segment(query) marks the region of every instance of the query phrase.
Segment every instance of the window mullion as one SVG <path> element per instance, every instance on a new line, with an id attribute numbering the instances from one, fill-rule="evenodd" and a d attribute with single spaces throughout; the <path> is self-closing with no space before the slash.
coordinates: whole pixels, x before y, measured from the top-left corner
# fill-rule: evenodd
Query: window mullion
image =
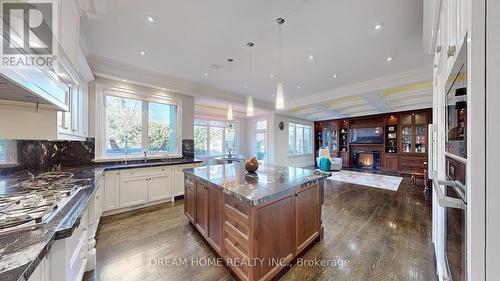
<path id="1" fill-rule="evenodd" d="M 142 118 L 142 142 L 141 147 L 143 151 L 148 152 L 149 141 L 149 103 L 146 101 L 142 101 L 142 113 L 143 111 Z"/>

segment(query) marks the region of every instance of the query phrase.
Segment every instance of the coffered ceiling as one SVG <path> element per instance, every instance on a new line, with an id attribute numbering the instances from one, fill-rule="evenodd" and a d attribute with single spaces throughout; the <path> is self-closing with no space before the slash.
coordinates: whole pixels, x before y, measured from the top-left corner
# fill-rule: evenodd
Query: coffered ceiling
<path id="1" fill-rule="evenodd" d="M 432 79 L 431 57 L 423 53 L 422 42 L 422 1 L 408 0 L 350 0 L 258 0 L 252 1 L 230 0 L 197 1 L 191 0 L 178 1 L 156 0 L 138 1 L 128 0 L 97 1 L 99 12 L 96 17 L 89 17 L 82 22 L 82 44 L 96 72 L 101 62 L 121 64 L 146 70 L 169 77 L 165 81 L 179 80 L 197 87 L 183 87 L 194 95 L 203 95 L 203 89 L 222 93 L 230 99 L 244 101 L 244 96 L 253 95 L 257 103 L 268 104 L 267 109 L 272 107 L 276 85 L 279 77 L 284 86 L 286 112 L 292 115 L 310 119 L 318 119 L 324 116 L 349 116 L 363 113 L 378 112 L 401 108 L 427 100 L 428 91 L 410 88 Z M 284 17 L 286 21 L 283 27 L 283 59 L 281 75 L 277 65 L 278 30 L 274 20 L 279 17 Z M 248 49 L 245 44 L 249 41 L 256 43 L 252 50 L 252 75 L 249 79 Z M 230 78 L 227 60 L 230 56 L 234 61 Z M 125 77 L 133 81 L 135 77 Z M 380 29 L 373 28 L 379 24 Z"/>

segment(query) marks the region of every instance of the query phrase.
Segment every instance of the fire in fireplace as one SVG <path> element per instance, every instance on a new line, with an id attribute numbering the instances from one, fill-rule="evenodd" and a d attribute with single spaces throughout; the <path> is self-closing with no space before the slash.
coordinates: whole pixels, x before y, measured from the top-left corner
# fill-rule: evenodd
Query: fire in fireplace
<path id="1" fill-rule="evenodd" d="M 363 153 L 359 155 L 359 160 L 358 158 L 359 166 L 361 166 L 362 168 L 366 167 L 371 168 L 373 167 L 373 154 L 371 153 Z"/>
<path id="2" fill-rule="evenodd" d="M 379 151 L 361 151 L 355 150 L 352 155 L 354 167 L 356 168 L 365 169 L 379 169 L 380 167 L 380 158 Z"/>

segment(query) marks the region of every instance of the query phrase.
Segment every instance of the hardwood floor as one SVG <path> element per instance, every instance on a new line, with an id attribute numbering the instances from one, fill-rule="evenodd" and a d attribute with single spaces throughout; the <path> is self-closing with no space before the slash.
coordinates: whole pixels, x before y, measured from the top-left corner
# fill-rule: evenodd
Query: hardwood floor
<path id="1" fill-rule="evenodd" d="M 421 188 L 412 190 L 409 178 L 405 178 L 397 192 L 383 190 L 328 180 L 325 189 L 325 201 L 322 211 L 323 224 L 325 228 L 324 240 L 312 246 L 302 258 L 308 265 L 297 264 L 282 276 L 282 280 L 423 280 L 437 280 L 434 267 L 434 261 L 431 243 L 431 198 L 424 195 Z M 224 266 L 198 266 L 190 264 L 193 258 L 201 258 L 200 263 L 216 257 L 201 237 L 189 223 L 183 212 L 183 202 L 179 201 L 174 204 L 167 204 L 138 211 L 103 218 L 97 234 L 97 270 L 85 274 L 84 280 L 128 281 L 145 280 L 149 281 L 164 280 L 234 280 Z M 322 266 L 311 264 L 316 260 L 329 260 L 329 266 Z M 175 261 L 182 263 L 184 258 L 188 259 L 186 266 L 167 266 Z M 343 266 L 338 265 L 340 261 L 344 262 Z M 166 265 L 157 265 L 162 262 Z"/>

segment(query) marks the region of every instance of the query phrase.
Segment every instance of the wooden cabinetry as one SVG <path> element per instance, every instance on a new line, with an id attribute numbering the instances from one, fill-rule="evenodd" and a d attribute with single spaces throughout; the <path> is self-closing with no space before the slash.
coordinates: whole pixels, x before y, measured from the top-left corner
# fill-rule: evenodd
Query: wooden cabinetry
<path id="1" fill-rule="evenodd" d="M 185 196 L 184 207 L 184 211 L 186 215 L 193 224 L 195 223 L 196 213 L 196 196 L 195 185 L 192 178 L 188 175 L 186 175 L 185 182 Z"/>
<path id="2" fill-rule="evenodd" d="M 228 194 L 223 193 L 221 187 L 197 179 L 190 174 L 185 177 L 185 214 L 216 252 L 226 259 L 227 265 L 241 280 L 271 280 L 296 256 L 320 236 L 321 228 L 321 185 L 318 183 L 293 190 L 274 200 L 255 206 L 247 204 Z M 252 266 L 251 262 L 256 260 L 263 261 Z"/>
<path id="3" fill-rule="evenodd" d="M 384 171 L 390 172 L 394 172 L 398 171 L 399 167 L 399 156 L 396 154 L 388 153 L 384 153 L 383 156 L 382 167 Z"/>
<path id="4" fill-rule="evenodd" d="M 208 185 L 206 190 L 207 192 L 207 214 L 209 218 L 208 223 L 208 229 L 207 240 L 218 253 L 222 255 L 222 231 L 223 209 L 223 195 L 221 189 L 211 185 Z"/>
<path id="5" fill-rule="evenodd" d="M 350 153 L 347 151 L 342 151 L 340 152 L 339 153 L 340 157 L 342 160 L 342 166 L 345 168 L 350 167 Z"/>
<path id="6" fill-rule="evenodd" d="M 319 200 L 319 189 L 315 186 L 310 186 L 295 193 L 295 210 L 296 246 L 297 252 L 301 252 L 309 243 L 319 235 L 320 227 L 319 223 L 320 219 Z"/>
<path id="7" fill-rule="evenodd" d="M 195 189 L 196 193 L 195 196 L 196 204 L 196 208 L 195 223 L 196 227 L 200 232 L 203 236 L 207 236 L 208 230 L 208 218 L 207 197 L 207 193 L 208 193 L 206 184 L 196 181 L 195 185 Z"/>

